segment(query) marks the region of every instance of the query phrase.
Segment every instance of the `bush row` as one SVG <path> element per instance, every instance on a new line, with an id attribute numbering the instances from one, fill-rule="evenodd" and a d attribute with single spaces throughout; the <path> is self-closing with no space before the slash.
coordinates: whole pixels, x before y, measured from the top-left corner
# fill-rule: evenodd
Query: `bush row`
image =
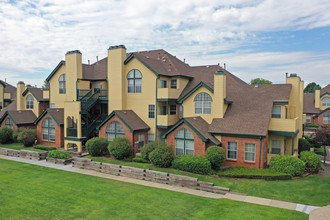
<path id="1" fill-rule="evenodd" d="M 49 158 L 63 159 L 67 159 L 71 158 L 71 154 L 68 153 L 68 152 L 61 150 L 53 150 L 49 152 L 48 155 Z"/>
<path id="2" fill-rule="evenodd" d="M 30 129 L 18 128 L 17 130 L 13 131 L 13 129 L 8 127 L 3 127 L 1 128 L 0 129 L 0 143 L 3 144 L 8 144 L 14 142 L 16 142 L 23 143 L 25 147 L 26 146 L 28 147 L 32 146 L 35 142 L 37 138 L 37 133 L 36 129 Z"/>

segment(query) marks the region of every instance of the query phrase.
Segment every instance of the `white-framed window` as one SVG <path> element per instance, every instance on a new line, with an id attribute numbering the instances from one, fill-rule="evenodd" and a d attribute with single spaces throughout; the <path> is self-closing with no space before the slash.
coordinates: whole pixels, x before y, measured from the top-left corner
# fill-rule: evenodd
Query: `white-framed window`
<path id="1" fill-rule="evenodd" d="M 61 76 L 60 74 L 59 81 L 59 93 L 62 94 L 66 94 L 66 74 L 62 74 Z"/>
<path id="2" fill-rule="evenodd" d="M 271 154 L 281 154 L 281 140 L 272 140 L 271 143 Z"/>
<path id="3" fill-rule="evenodd" d="M 174 79 L 170 81 L 170 88 L 177 89 L 177 81 L 178 80 Z"/>
<path id="4" fill-rule="evenodd" d="M 236 161 L 237 157 L 237 142 L 228 142 L 227 147 L 227 159 L 235 159 Z"/>
<path id="5" fill-rule="evenodd" d="M 181 129 L 176 133 L 175 140 L 175 154 L 176 156 L 181 155 L 194 155 L 194 137 L 192 133 L 187 129 Z"/>
<path id="6" fill-rule="evenodd" d="M 160 83 L 160 88 L 167 88 L 167 80 L 162 80 L 161 78 Z"/>
<path id="7" fill-rule="evenodd" d="M 322 106 L 330 106 L 330 97 L 324 97 L 322 100 Z"/>
<path id="8" fill-rule="evenodd" d="M 330 124 L 330 112 L 326 112 L 323 117 L 323 124 Z"/>
<path id="9" fill-rule="evenodd" d="M 106 136 L 108 141 L 111 142 L 118 137 L 125 137 L 125 132 L 124 127 L 120 122 L 116 121 L 112 121 L 107 125 L 106 132 Z"/>
<path id="10" fill-rule="evenodd" d="M 176 105 L 170 105 L 170 115 L 176 115 L 176 111 L 177 109 Z"/>
<path id="11" fill-rule="evenodd" d="M 55 108 L 55 103 L 50 103 L 50 108 Z"/>
<path id="12" fill-rule="evenodd" d="M 30 93 L 28 96 L 27 94 L 26 101 L 26 109 L 33 109 L 34 105 L 34 99 L 32 95 Z"/>
<path id="13" fill-rule="evenodd" d="M 306 123 L 310 123 L 311 121 L 311 116 L 306 116 Z"/>
<path id="14" fill-rule="evenodd" d="M 251 144 L 247 143 L 245 144 L 244 155 L 244 159 L 245 161 L 254 162 L 255 160 L 255 151 L 256 147 L 255 144 Z"/>
<path id="15" fill-rule="evenodd" d="M 139 148 L 143 147 L 145 144 L 145 135 L 144 134 L 140 134 L 138 137 L 138 144 Z"/>
<path id="16" fill-rule="evenodd" d="M 8 117 L 5 122 L 5 126 L 10 128 L 13 129 L 13 120 L 9 117 Z"/>
<path id="17" fill-rule="evenodd" d="M 155 105 L 148 105 L 148 118 L 155 118 Z"/>
<path id="18" fill-rule="evenodd" d="M 140 71 L 136 69 L 132 69 L 134 70 L 129 71 L 127 75 L 127 89 L 128 93 L 141 93 L 142 91 L 142 75 Z"/>
<path id="19" fill-rule="evenodd" d="M 210 95 L 204 92 L 197 94 L 194 100 L 195 104 L 195 114 L 211 114 L 212 104 L 212 99 Z"/>
<path id="20" fill-rule="evenodd" d="M 273 106 L 272 111 L 272 118 L 281 118 L 281 106 Z"/>
<path id="21" fill-rule="evenodd" d="M 148 133 L 148 143 L 156 141 L 155 140 L 155 134 L 153 133 Z"/>
<path id="22" fill-rule="evenodd" d="M 159 114 L 162 115 L 166 115 L 167 113 L 166 105 L 159 105 Z"/>
<path id="23" fill-rule="evenodd" d="M 55 141 L 55 125 L 52 119 L 51 118 L 47 118 L 43 120 L 42 127 L 42 139 L 44 140 L 51 141 Z"/>

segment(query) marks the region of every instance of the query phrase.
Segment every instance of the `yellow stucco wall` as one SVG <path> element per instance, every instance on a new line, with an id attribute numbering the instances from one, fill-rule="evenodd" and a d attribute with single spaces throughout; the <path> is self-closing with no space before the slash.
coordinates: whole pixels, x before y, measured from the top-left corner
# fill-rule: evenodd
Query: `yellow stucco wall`
<path id="1" fill-rule="evenodd" d="M 39 115 L 39 103 L 36 98 L 35 98 L 31 92 L 27 92 L 25 96 L 21 98 L 23 99 L 22 100 L 23 108 L 20 110 L 32 110 L 34 114 L 38 117 Z M 27 109 L 26 106 L 26 100 L 29 95 L 31 95 L 32 96 L 34 101 L 33 102 L 33 109 Z"/>
<path id="2" fill-rule="evenodd" d="M 49 89 L 50 95 L 50 103 L 55 103 L 55 107 L 58 108 L 64 108 L 64 102 L 70 100 L 67 100 L 66 94 L 59 94 L 59 78 L 62 74 L 66 73 L 64 64 L 62 65 L 49 81 L 50 87 L 50 91 Z M 67 78 L 66 80 L 66 87 L 68 87 L 68 85 L 71 85 L 71 87 L 75 87 L 75 84 L 77 83 L 72 84 L 72 82 L 68 82 Z M 66 76 L 67 77 L 67 73 Z M 72 86 L 73 84 L 74 86 Z"/>
<path id="3" fill-rule="evenodd" d="M 164 77 L 160 77 L 160 78 L 158 81 L 158 91 L 157 98 L 160 99 L 178 99 L 178 98 L 187 84 L 188 84 L 189 80 L 184 78 L 176 78 Z M 167 82 L 167 88 L 160 88 L 160 80 L 166 80 Z M 176 79 L 177 81 L 177 89 L 171 88 L 171 80 L 175 80 Z"/>
<path id="4" fill-rule="evenodd" d="M 2 84 L 0 84 L 0 100 L 2 108 L 4 108 L 4 88 Z"/>
<path id="5" fill-rule="evenodd" d="M 326 94 L 327 95 L 322 96 L 322 98 L 320 98 L 320 109 L 323 110 L 327 108 L 329 108 L 329 106 L 323 106 L 322 103 L 323 99 L 327 97 L 330 97 L 330 95 Z"/>
<path id="6" fill-rule="evenodd" d="M 81 111 L 81 107 L 80 102 L 74 101 L 65 101 L 64 104 L 65 105 L 64 108 L 65 109 L 64 114 L 64 137 L 67 137 L 67 131 L 68 125 L 67 121 L 68 117 L 73 118 L 75 123 L 77 124 L 77 138 L 81 138 L 82 137 L 81 128 L 81 118 L 79 112 Z"/>

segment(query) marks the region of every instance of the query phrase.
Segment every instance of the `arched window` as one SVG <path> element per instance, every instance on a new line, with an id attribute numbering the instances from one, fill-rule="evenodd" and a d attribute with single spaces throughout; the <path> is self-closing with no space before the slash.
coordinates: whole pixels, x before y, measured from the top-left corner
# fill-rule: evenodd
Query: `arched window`
<path id="1" fill-rule="evenodd" d="M 30 93 L 26 98 L 26 109 L 33 109 L 34 98 L 33 97 Z"/>
<path id="2" fill-rule="evenodd" d="M 326 112 L 323 117 L 323 124 L 330 124 L 330 112 Z"/>
<path id="3" fill-rule="evenodd" d="M 55 141 L 55 125 L 52 119 L 51 118 L 47 118 L 43 120 L 42 127 L 42 139 L 44 140 L 51 141 Z"/>
<path id="4" fill-rule="evenodd" d="M 194 155 L 194 137 L 192 133 L 187 129 L 182 129 L 178 131 L 175 137 L 175 154 L 176 156 L 181 155 Z"/>
<path id="5" fill-rule="evenodd" d="M 330 97 L 326 97 L 322 99 L 322 106 L 330 106 Z"/>
<path id="6" fill-rule="evenodd" d="M 13 121 L 10 117 L 8 118 L 7 118 L 5 122 L 5 126 L 13 129 Z"/>
<path id="7" fill-rule="evenodd" d="M 66 92 L 66 76 L 67 75 L 63 74 L 61 76 L 60 74 L 59 81 L 59 93 L 61 94 L 65 94 Z"/>
<path id="8" fill-rule="evenodd" d="M 117 138 L 118 137 L 124 137 L 125 135 L 124 127 L 123 126 L 120 122 L 114 121 L 110 123 L 109 123 L 106 129 L 106 132 L 107 140 L 110 142 Z"/>
<path id="9" fill-rule="evenodd" d="M 142 89 L 142 75 L 140 71 L 136 69 L 130 70 L 127 76 L 127 81 L 128 93 L 141 93 Z"/>
<path id="10" fill-rule="evenodd" d="M 212 99 L 210 95 L 204 92 L 197 94 L 194 100 L 195 104 L 195 114 L 211 114 L 212 104 Z"/>

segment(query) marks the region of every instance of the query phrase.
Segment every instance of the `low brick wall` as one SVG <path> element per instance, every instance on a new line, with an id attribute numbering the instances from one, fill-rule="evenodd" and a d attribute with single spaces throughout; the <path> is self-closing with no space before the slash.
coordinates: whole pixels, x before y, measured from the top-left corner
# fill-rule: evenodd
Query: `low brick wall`
<path id="1" fill-rule="evenodd" d="M 66 165 L 70 164 L 72 162 L 73 158 L 66 159 L 62 159 L 52 158 L 47 157 L 46 160 L 46 162 L 57 164 Z"/>
<path id="2" fill-rule="evenodd" d="M 24 159 L 39 160 L 43 160 L 47 158 L 48 152 L 38 152 L 26 150 L 17 150 L 4 148 L 0 148 L 0 154 L 8 156 L 17 157 L 26 158 Z"/>
<path id="3" fill-rule="evenodd" d="M 82 168 L 96 171 L 113 175 L 123 176 L 128 177 L 156 182 L 173 185 L 196 189 L 215 193 L 224 194 L 229 192 L 229 188 L 227 188 L 216 186 L 212 183 L 200 181 L 196 178 L 178 175 L 145 169 L 124 166 L 106 163 L 96 162 L 86 158 L 74 158 L 73 163 L 73 167 Z"/>

